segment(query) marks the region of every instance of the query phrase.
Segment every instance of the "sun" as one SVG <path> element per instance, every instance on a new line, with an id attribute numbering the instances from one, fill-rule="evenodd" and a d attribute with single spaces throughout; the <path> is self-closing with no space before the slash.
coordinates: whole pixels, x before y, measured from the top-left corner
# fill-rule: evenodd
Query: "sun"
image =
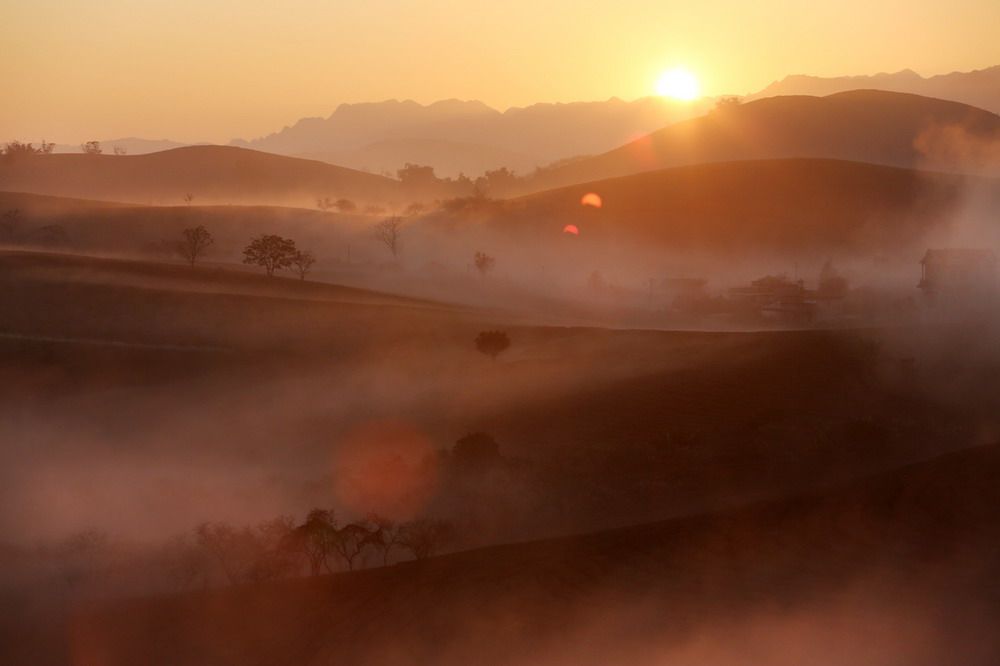
<path id="1" fill-rule="evenodd" d="M 662 96 L 684 101 L 691 101 L 697 99 L 700 94 L 700 87 L 697 77 L 690 71 L 682 67 L 677 67 L 662 74 L 656 84 L 656 92 Z"/>

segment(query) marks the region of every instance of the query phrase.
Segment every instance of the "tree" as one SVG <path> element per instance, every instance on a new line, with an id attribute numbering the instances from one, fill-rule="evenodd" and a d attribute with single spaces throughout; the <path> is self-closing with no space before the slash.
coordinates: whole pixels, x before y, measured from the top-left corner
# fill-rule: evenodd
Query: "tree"
<path id="1" fill-rule="evenodd" d="M 113 145 L 113 151 L 114 155 L 119 156 L 125 156 L 128 152 L 126 147 L 121 145 Z"/>
<path id="2" fill-rule="evenodd" d="M 492 436 L 484 432 L 472 432 L 459 439 L 452 448 L 452 460 L 457 467 L 468 470 L 476 470 L 488 468 L 501 460 L 498 443 Z"/>
<path id="3" fill-rule="evenodd" d="M 185 202 L 189 205 L 191 205 L 191 204 L 195 198 L 195 196 L 191 193 L 186 193 L 183 198 Z"/>
<path id="4" fill-rule="evenodd" d="M 103 151 L 99 141 L 87 141 L 81 145 L 82 153 L 89 155 L 100 155 Z"/>
<path id="5" fill-rule="evenodd" d="M 335 206 L 340 213 L 347 213 L 354 212 L 357 208 L 356 204 L 352 201 L 346 198 L 342 198 L 335 201 L 333 205 Z"/>
<path id="6" fill-rule="evenodd" d="M 333 549 L 347 565 L 348 570 L 353 570 L 355 561 L 369 543 L 370 533 L 366 526 L 358 523 L 353 523 L 335 530 L 332 543 Z"/>
<path id="7" fill-rule="evenodd" d="M 370 514 L 367 519 L 369 526 L 369 533 L 367 539 L 367 543 L 376 549 L 381 555 L 382 565 L 387 567 L 390 553 L 392 549 L 401 545 L 402 527 L 393 520 L 377 514 Z"/>
<path id="8" fill-rule="evenodd" d="M 328 558 L 333 551 L 333 546 L 336 530 L 336 522 L 333 511 L 316 508 L 310 511 L 304 523 L 294 528 L 287 542 L 288 549 L 304 554 L 308 561 L 311 575 L 318 576 L 323 568 L 332 573 L 329 563 Z"/>
<path id="9" fill-rule="evenodd" d="M 374 226 L 374 235 L 377 240 L 387 247 L 392 254 L 394 260 L 397 258 L 400 247 L 400 243 L 399 239 L 402 226 L 402 220 L 398 217 L 392 217 L 381 221 Z"/>
<path id="10" fill-rule="evenodd" d="M 475 267 L 480 273 L 481 277 L 485 277 L 495 266 L 495 258 L 481 251 L 476 251 L 474 257 L 474 263 Z"/>
<path id="11" fill-rule="evenodd" d="M 49 154 L 53 152 L 54 147 L 54 143 L 47 143 L 43 140 L 39 148 L 35 148 L 32 143 L 26 143 L 15 140 L 5 144 L 1 152 L 6 156 L 10 158 L 15 158 L 43 154 Z"/>
<path id="12" fill-rule="evenodd" d="M 510 340 L 507 334 L 502 331 L 497 330 L 495 331 L 483 331 L 478 334 L 474 341 L 477 350 L 489 356 L 495 360 L 499 354 L 506 350 L 510 345 Z"/>
<path id="13" fill-rule="evenodd" d="M 413 202 L 408 205 L 404 211 L 405 216 L 413 216 L 418 215 L 422 213 L 426 210 L 426 206 L 420 202 Z"/>
<path id="14" fill-rule="evenodd" d="M 177 251 L 193 268 L 198 259 L 205 254 L 207 248 L 213 244 L 214 239 L 208 230 L 204 226 L 200 225 L 192 228 L 187 228 L 183 230 L 183 239 L 177 243 Z"/>
<path id="15" fill-rule="evenodd" d="M 400 544 L 412 554 L 417 560 L 423 560 L 439 551 L 453 537 L 453 530 L 451 525 L 445 521 L 425 519 L 420 519 L 406 524 L 402 528 L 400 538 Z"/>
<path id="16" fill-rule="evenodd" d="M 315 258 L 311 253 L 303 251 L 297 251 L 292 259 L 292 264 L 299 275 L 302 281 L 308 273 L 315 262 Z"/>
<path id="17" fill-rule="evenodd" d="M 274 235 L 263 235 L 252 240 L 250 244 L 244 249 L 244 256 L 243 263 L 259 265 L 265 268 L 266 273 L 270 278 L 276 270 L 290 267 L 298 251 L 293 240 Z"/>
<path id="18" fill-rule="evenodd" d="M 330 197 L 318 197 L 317 200 L 317 207 L 324 212 L 334 207 L 334 203 Z"/>

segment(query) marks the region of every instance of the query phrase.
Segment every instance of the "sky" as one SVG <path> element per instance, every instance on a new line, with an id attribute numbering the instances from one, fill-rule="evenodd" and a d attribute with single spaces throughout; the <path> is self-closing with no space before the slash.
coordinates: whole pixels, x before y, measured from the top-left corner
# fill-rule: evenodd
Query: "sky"
<path id="1" fill-rule="evenodd" d="M 0 0 L 0 24 L 4 29 L 0 74 L 8 89 L 0 105 L 0 139 L 65 142 L 126 137 L 220 142 L 268 134 L 305 116 L 329 116 L 339 103 L 404 99 L 427 103 L 447 98 L 477 99 L 499 109 L 542 102 L 640 98 L 654 93 L 661 72 L 682 66 L 696 74 L 705 95 L 746 94 L 793 73 L 833 76 L 913 69 L 924 75 L 977 69 L 1000 64 L 1000 3 L 996 0 L 907 1 L 849 0 L 757 0 L 753 2 L 645 0 L 510 0 L 486 2 L 427 0 Z"/>

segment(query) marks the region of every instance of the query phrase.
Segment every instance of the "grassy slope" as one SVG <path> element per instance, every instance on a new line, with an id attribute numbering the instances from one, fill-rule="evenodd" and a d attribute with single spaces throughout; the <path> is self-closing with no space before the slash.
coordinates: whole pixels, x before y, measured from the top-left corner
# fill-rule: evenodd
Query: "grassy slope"
<path id="1" fill-rule="evenodd" d="M 191 193 L 199 203 L 257 203 L 280 204 L 294 202 L 308 206 L 319 196 L 345 197 L 360 201 L 393 200 L 398 194 L 398 182 L 383 177 L 315 161 L 282 156 L 239 148 L 218 146 L 191 146 L 149 154 L 123 156 L 109 155 L 55 154 L 21 159 L 0 161 L 0 190 L 140 203 L 183 204 L 185 195 Z"/>
<path id="2" fill-rule="evenodd" d="M 680 165 L 732 160 L 804 157 L 844 159 L 905 167 L 952 168 L 958 165 L 947 160 L 955 155 L 928 153 L 920 149 L 920 136 L 938 127 L 953 126 L 965 128 L 969 136 L 991 141 L 1000 135 L 1000 116 L 959 103 L 902 93 L 868 90 L 857 90 L 823 97 L 785 96 L 766 98 L 672 125 L 604 154 L 576 161 L 539 176 L 533 185 L 537 190 Z M 967 168 L 983 168 L 983 164 L 966 164 Z"/>
<path id="3" fill-rule="evenodd" d="M 760 614 L 818 613 L 815 627 L 825 620 L 819 608 L 839 598 L 860 622 L 870 604 L 883 604 L 879 622 L 887 628 L 910 611 L 924 610 L 936 623 L 924 629 L 948 646 L 922 646 L 928 635 L 874 636 L 886 645 L 866 645 L 873 635 L 860 630 L 846 643 L 834 636 L 807 646 L 805 654 L 839 663 L 870 663 L 850 654 L 877 647 L 893 663 L 896 639 L 913 647 L 908 663 L 933 663 L 943 657 L 968 659 L 963 663 L 989 663 L 1000 648 L 990 626 L 1000 618 L 1000 598 L 994 584 L 983 587 L 996 572 L 989 555 L 1000 537 L 999 447 L 963 451 L 860 481 L 829 492 L 727 512 L 562 539 L 496 547 L 348 575 L 164 599 L 137 601 L 78 617 L 72 633 L 73 652 L 107 665 L 136 663 L 295 664 L 358 663 L 470 663 L 488 656 L 490 663 L 535 663 L 564 658 L 573 663 L 607 663 L 608 658 L 654 664 L 657 653 L 714 627 L 715 640 L 740 654 L 739 638 L 722 628 Z M 845 600 L 839 595 L 860 581 L 863 591 Z M 961 598 L 964 612 L 944 611 Z M 787 635 L 780 649 L 793 649 Z"/>

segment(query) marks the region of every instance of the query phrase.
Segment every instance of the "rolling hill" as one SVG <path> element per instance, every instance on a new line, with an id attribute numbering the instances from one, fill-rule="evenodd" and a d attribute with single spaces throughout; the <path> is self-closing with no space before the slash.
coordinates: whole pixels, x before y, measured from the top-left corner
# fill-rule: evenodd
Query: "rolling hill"
<path id="1" fill-rule="evenodd" d="M 192 194 L 196 203 L 298 205 L 314 206 L 317 197 L 348 198 L 358 202 L 391 201 L 399 195 L 398 182 L 386 178 L 314 161 L 281 156 L 233 147 L 209 146 L 190 146 L 144 155 L 108 155 L 54 154 L 0 160 L 0 190 L 147 204 L 184 205 L 186 194 Z"/>
<path id="2" fill-rule="evenodd" d="M 953 216 L 974 192 L 983 212 L 1000 210 L 1000 185 L 995 181 L 854 162 L 820 159 L 781 159 L 709 163 L 656 170 L 570 186 L 494 204 L 480 214 L 485 225 L 504 237 L 554 242 L 561 239 L 568 250 L 563 225 L 576 224 L 580 233 L 572 241 L 611 253 L 618 243 L 631 241 L 651 251 L 692 251 L 749 256 L 756 252 L 796 252 L 834 255 L 908 254 L 935 237 L 942 238 L 956 225 Z M 593 191 L 603 199 L 601 209 L 581 205 L 582 196 Z"/>
<path id="3" fill-rule="evenodd" d="M 723 512 L 567 538 L 494 547 L 333 577 L 211 591 L 170 598 L 149 598 L 79 611 L 67 628 L 65 642 L 21 653 L 25 658 L 61 648 L 86 663 L 326 664 L 475 663 L 488 645 L 492 664 L 572 663 L 787 664 L 801 663 L 930 665 L 954 661 L 985 666 L 1000 657 L 1000 643 L 993 628 L 1000 617 L 1000 597 L 994 580 L 998 520 L 1000 448 L 992 446 L 956 452 L 822 492 Z"/>
<path id="4" fill-rule="evenodd" d="M 1000 153 L 993 148 L 1000 143 L 1000 116 L 959 103 L 899 93 L 867 90 L 857 90 L 823 97 L 796 96 L 768 98 L 742 104 L 723 106 L 705 116 L 674 124 L 604 154 L 579 160 L 541 173 L 529 185 L 536 190 L 682 165 L 736 160 L 813 157 L 858 161 L 902 167 L 993 173 L 1000 165 Z"/>

